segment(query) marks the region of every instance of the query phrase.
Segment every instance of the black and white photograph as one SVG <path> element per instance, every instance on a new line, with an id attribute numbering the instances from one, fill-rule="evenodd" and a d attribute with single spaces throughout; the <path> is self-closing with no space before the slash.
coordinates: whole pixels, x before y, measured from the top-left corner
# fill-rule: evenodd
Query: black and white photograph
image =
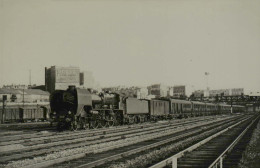
<path id="1" fill-rule="evenodd" d="M 260 0 L 0 0 L 0 168 L 256 168 L 260 167 Z"/>

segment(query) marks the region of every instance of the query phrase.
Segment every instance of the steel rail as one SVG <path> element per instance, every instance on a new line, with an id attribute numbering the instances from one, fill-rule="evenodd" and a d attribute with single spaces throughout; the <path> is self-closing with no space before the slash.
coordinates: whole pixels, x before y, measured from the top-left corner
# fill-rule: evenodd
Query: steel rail
<path id="1" fill-rule="evenodd" d="M 182 127 L 187 125 L 191 123 L 184 123 L 186 124 L 182 124 L 170 125 L 156 128 L 150 127 L 143 129 L 136 129 L 132 130 L 113 133 L 109 134 L 105 134 L 92 136 L 75 137 L 70 137 L 66 139 L 62 139 L 62 141 L 58 141 L 56 138 L 54 142 L 52 139 L 49 143 L 41 143 L 31 146 L 17 150 L 12 150 L 5 152 L 0 152 L 0 156 L 10 154 L 17 153 L 22 151 L 22 152 L 39 149 L 46 148 L 46 149 L 55 146 L 57 146 L 69 144 L 73 144 L 78 143 L 72 147 L 74 147 L 84 145 L 88 145 L 100 143 L 115 140 L 122 139 L 122 137 L 126 137 L 124 138 L 146 134 L 154 133 L 167 130 L 174 129 L 179 130 L 181 125 Z M 195 124 L 200 121 L 196 121 L 198 122 L 192 122 Z M 86 141 L 91 141 L 87 144 Z M 94 141 L 95 139 L 95 143 L 91 142 Z"/>
<path id="2" fill-rule="evenodd" d="M 251 117 L 248 118 L 238 122 L 219 132 L 201 141 L 182 151 L 162 161 L 154 165 L 149 167 L 150 168 L 162 168 L 170 164 L 171 162 L 173 168 L 177 168 L 177 159 L 183 156 L 186 152 L 190 152 L 194 150 L 202 145 L 206 143 L 212 139 L 218 136 L 232 128 L 238 125 L 244 121 L 245 121 L 251 118 Z"/>
<path id="3" fill-rule="evenodd" d="M 198 118 L 183 120 L 171 120 L 167 122 L 163 123 L 146 123 L 131 125 L 126 125 L 113 127 L 96 129 L 88 130 L 84 130 L 72 132 L 68 132 L 68 131 L 60 133 L 54 132 L 47 133 L 47 136 L 48 135 L 63 136 L 68 136 L 86 134 L 86 133 L 93 134 L 107 132 L 114 132 L 119 130 L 123 130 L 131 128 L 144 128 L 152 126 L 161 126 L 170 124 L 183 123 L 187 123 L 198 120 L 208 120 L 216 118 L 211 116 L 210 117 L 202 118 Z M 3 137 L 0 139 L 0 143 L 7 140 L 12 140 L 16 138 L 18 142 L 21 138 L 24 139 L 29 139 L 34 138 L 45 137 L 46 136 L 46 134 L 36 133 L 34 134 L 28 133 L 24 134 L 16 135 L 1 136 Z M 229 117 L 230 116 L 226 117 L 229 118 Z M 13 145 L 13 142 L 12 143 Z"/>
<path id="4" fill-rule="evenodd" d="M 44 145 L 40 147 L 42 148 L 45 146 L 46 147 L 48 147 L 48 148 L 35 151 L 28 151 L 27 153 L 23 153 L 19 154 L 17 153 L 13 155 L 8 156 L 4 156 L 1 158 L 1 162 L 5 162 L 16 159 L 16 160 L 22 158 L 29 157 L 35 155 L 42 155 L 40 154 L 45 153 L 52 152 L 49 150 L 53 150 L 52 151 L 60 148 L 61 145 L 62 149 L 65 149 L 64 144 L 66 142 L 67 145 L 68 141 L 63 142 L 64 141 L 58 142 L 57 142 L 46 144 L 42 144 Z M 96 141 L 92 141 L 86 142 L 84 141 L 83 143 L 71 144 L 65 147 L 68 149 L 75 148 L 80 146 L 96 144 L 98 142 Z M 98 140 L 99 143 L 103 143 L 107 141 L 111 141 L 121 139 L 123 138 L 120 136 L 116 137 L 118 138 L 113 137 L 106 139 L 102 139 Z M 211 123 L 218 122 L 215 120 L 211 120 L 202 124 L 198 124 L 198 125 L 194 123 L 194 125 L 189 127 L 199 127 L 197 126 L 208 124 L 208 122 L 213 122 Z M 24 152 L 26 150 L 35 150 L 33 146 L 26 149 L 21 149 L 16 151 L 20 151 Z M 172 132 L 177 132 L 184 131 L 182 130 L 187 128 L 181 127 L 184 129 L 182 129 L 178 129 L 174 131 Z M 79 140 L 77 139 L 73 139 L 75 140 L 71 140 L 68 142 L 76 142 Z M 50 147 L 55 145 L 57 146 L 56 148 L 48 149 Z M 94 137 L 87 137 L 84 139 L 93 139 Z M 224 119 L 220 120 L 224 122 L 226 120 Z M 178 124 L 182 126 L 185 124 Z M 153 130 L 151 131 L 153 131 L 159 132 L 155 130 L 157 129 Z M 95 137 L 97 138 L 100 138 L 100 136 Z M 230 118 L 233 120 L 236 118 Z M 169 129 L 171 129 L 171 126 L 169 126 Z M 110 135 L 108 134 L 108 136 L 112 136 Z M 134 135 L 135 134 L 131 135 L 134 136 Z M 142 129 L 141 132 L 143 131 Z M 230 119 L 229 117 L 228 119 Z M 188 122 L 187 124 L 189 124 Z M 140 134 L 139 132 L 138 134 Z M 36 149 L 38 149 L 37 147 Z M 8 153 L 7 151 L 6 153 Z"/>
<path id="5" fill-rule="evenodd" d="M 178 136 L 173 137 L 169 139 L 168 139 L 144 146 L 140 147 L 136 149 L 131 149 L 133 150 L 128 151 L 118 154 L 114 155 L 104 159 L 99 159 L 99 161 L 97 162 L 93 162 L 82 165 L 84 167 L 91 167 L 99 165 L 111 159 L 118 159 L 124 156 L 125 156 L 139 152 L 155 147 L 157 147 L 170 142 L 174 141 L 178 139 L 183 138 L 183 136 L 188 136 L 192 134 L 193 133 L 194 135 L 194 130 L 193 132 L 189 132 L 185 134 L 182 134 Z M 37 164 L 25 166 L 26 168 L 41 167 L 46 167 L 50 166 L 54 164 L 61 163 L 65 161 L 73 160 L 74 159 L 78 159 L 85 156 L 87 154 L 85 153 L 81 153 L 79 154 L 73 155 L 72 157 L 70 156 L 47 161 L 38 163 Z M 115 148 L 112 146 L 106 147 L 110 150 Z M 125 144 L 119 145 L 118 144 L 115 146 L 120 147 L 118 146 L 122 147 L 126 145 Z M 210 124 L 215 123 L 217 122 L 213 122 Z M 183 131 L 186 129 L 187 130 L 185 127 Z M 181 132 L 180 130 L 179 132 Z"/>
<path id="6" fill-rule="evenodd" d="M 209 118 L 207 119 L 200 119 L 196 120 L 188 121 L 177 123 L 171 123 L 159 125 L 151 126 L 152 127 L 146 126 L 148 127 L 144 126 L 131 127 L 115 129 L 111 129 L 106 131 L 104 130 L 96 132 L 77 132 L 73 134 L 67 134 L 57 135 L 54 133 L 50 133 L 42 134 L 41 133 L 39 138 L 37 133 L 34 137 L 35 138 L 30 138 L 28 142 L 26 139 L 20 140 L 22 139 L 18 140 L 4 142 L 0 142 L 0 146 L 12 144 L 12 145 L 15 144 L 23 143 L 24 144 L 28 143 L 28 145 L 32 145 L 33 142 L 36 142 L 36 144 L 44 143 L 46 142 L 43 140 L 51 140 L 51 142 L 59 141 L 60 139 L 64 140 L 65 138 L 68 139 L 74 139 L 71 137 L 73 137 L 77 136 L 78 138 L 82 137 L 91 136 L 96 136 L 96 134 L 102 135 L 110 133 L 114 133 L 114 132 L 118 133 L 119 131 L 122 132 L 126 130 L 128 131 L 132 130 L 132 131 L 140 129 L 140 130 L 157 128 L 161 128 L 171 126 L 178 126 L 183 124 L 187 124 L 195 122 L 204 121 L 209 121 L 215 118 Z M 44 141 L 44 142 L 40 142 L 43 141 Z"/>
<path id="7" fill-rule="evenodd" d="M 251 122 L 243 131 L 233 142 L 229 145 L 223 153 L 219 155 L 219 157 L 207 168 L 214 168 L 212 167 L 217 166 L 219 165 L 220 167 L 221 168 L 223 167 L 223 159 L 224 159 L 226 154 L 232 150 L 233 148 L 239 141 L 244 135 L 247 131 L 252 125 L 259 117 L 259 116 Z"/>
<path id="8" fill-rule="evenodd" d="M 153 125 L 152 127 L 146 126 L 148 127 L 144 126 L 131 127 L 116 129 L 111 129 L 107 131 L 104 130 L 96 132 L 79 132 L 72 134 L 66 135 L 68 134 L 61 134 L 63 135 L 52 133 L 40 134 L 38 133 L 34 135 L 37 137 L 32 138 L 31 137 L 29 142 L 37 141 L 38 142 L 42 140 L 53 139 L 51 140 L 57 139 L 59 140 L 60 138 L 65 139 L 63 138 L 70 137 L 67 139 L 72 139 L 71 136 L 75 137 L 76 136 L 83 136 L 90 135 L 95 136 L 99 134 L 105 135 L 103 134 L 105 134 L 117 132 L 118 134 L 118 131 L 123 131 L 127 130 L 128 131 L 132 130 L 132 131 L 140 129 L 145 130 L 147 129 L 160 128 L 171 126 L 178 126 L 183 124 L 187 124 L 195 122 L 204 121 L 206 120 L 209 121 L 215 118 L 210 118 L 206 119 L 201 119 L 189 121 L 174 123 L 169 123 L 165 124 Z M 11 144 L 22 143 L 24 143 L 28 140 L 12 140 L 14 141 L 0 142 L 0 146 Z M 20 138 L 22 138 L 21 136 Z M 52 136 L 53 135 L 55 136 Z"/>

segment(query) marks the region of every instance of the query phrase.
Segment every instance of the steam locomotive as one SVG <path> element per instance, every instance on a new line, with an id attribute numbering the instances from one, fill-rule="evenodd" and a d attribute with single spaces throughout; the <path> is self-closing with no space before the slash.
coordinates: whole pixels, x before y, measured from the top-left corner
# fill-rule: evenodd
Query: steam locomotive
<path id="1" fill-rule="evenodd" d="M 122 97 L 115 93 L 102 93 L 98 94 L 92 93 L 87 89 L 76 88 L 75 86 L 69 86 L 68 90 L 57 90 L 50 95 L 50 100 L 51 112 L 50 114 L 51 122 L 57 122 L 58 129 L 67 128 L 74 130 L 81 128 L 86 129 L 91 128 L 106 127 L 116 125 L 128 124 L 144 122 L 153 120 L 154 121 L 162 119 L 167 119 L 189 117 L 207 115 L 215 115 L 225 113 L 229 113 L 231 109 L 231 105 L 196 102 L 191 101 L 172 99 L 168 98 L 147 100 L 141 100 L 134 98 Z M 241 112 L 245 111 L 245 107 L 233 105 L 233 112 Z"/>

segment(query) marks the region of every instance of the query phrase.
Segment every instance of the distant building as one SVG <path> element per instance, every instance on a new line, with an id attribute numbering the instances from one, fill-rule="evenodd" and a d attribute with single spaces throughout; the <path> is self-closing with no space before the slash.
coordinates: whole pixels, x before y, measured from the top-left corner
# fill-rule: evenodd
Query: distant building
<path id="1" fill-rule="evenodd" d="M 112 87 L 102 88 L 103 91 L 108 91 L 112 92 L 117 93 L 122 96 L 125 97 L 134 97 L 140 99 L 146 99 L 148 95 L 148 89 L 144 87 L 138 87 L 134 86 L 130 87 L 118 86 L 114 87 Z"/>
<path id="2" fill-rule="evenodd" d="M 43 91 L 47 91 L 44 89 L 46 89 L 45 85 L 34 85 L 29 88 L 30 89 L 39 89 Z"/>
<path id="3" fill-rule="evenodd" d="M 91 88 L 91 89 L 95 88 L 95 80 L 92 72 L 88 71 L 83 71 L 85 72 L 81 72 L 80 75 L 80 85 L 83 86 L 85 87 L 83 88 Z"/>
<path id="4" fill-rule="evenodd" d="M 260 96 L 260 91 L 247 91 L 245 94 L 245 95 L 254 96 Z"/>
<path id="5" fill-rule="evenodd" d="M 234 96 L 238 96 L 244 94 L 244 88 L 234 88 L 232 89 L 231 90 L 231 95 Z"/>
<path id="6" fill-rule="evenodd" d="M 140 99 L 146 99 L 148 95 L 148 89 L 145 87 L 140 87 L 142 88 L 137 88 L 137 98 Z"/>
<path id="7" fill-rule="evenodd" d="M 178 98 L 182 96 L 185 96 L 186 94 L 186 92 L 185 85 L 177 85 L 179 86 L 174 86 L 173 89 L 173 97 L 177 97 Z"/>
<path id="8" fill-rule="evenodd" d="M 244 94 L 244 89 L 242 88 L 233 88 L 231 89 L 225 89 L 213 90 L 209 90 L 209 97 L 215 97 L 216 95 L 221 96 L 221 95 L 226 96 L 241 96 L 239 95 Z"/>
<path id="9" fill-rule="evenodd" d="M 193 92 L 194 97 L 200 97 L 200 96 L 202 93 L 204 97 L 214 97 L 218 95 L 219 96 L 239 96 L 243 94 L 244 94 L 244 89 L 242 88 L 234 88 L 230 89 L 226 89 L 210 90 L 198 90 Z"/>
<path id="10" fill-rule="evenodd" d="M 49 68 L 45 67 L 45 84 L 46 90 L 50 92 L 51 93 L 56 90 L 65 90 L 67 89 L 69 85 L 73 85 L 77 87 L 80 86 L 80 69 L 77 67 L 64 67 L 52 66 Z"/>
<path id="11" fill-rule="evenodd" d="M 151 95 L 155 95 L 157 97 L 166 97 L 169 90 L 169 89 L 166 85 L 160 84 L 155 84 L 147 87 L 148 89 L 148 94 Z"/>
<path id="12" fill-rule="evenodd" d="M 214 97 L 218 95 L 219 96 L 223 95 L 224 96 L 230 96 L 231 94 L 230 93 L 230 89 L 221 89 L 217 90 L 209 90 L 209 97 Z"/>
<path id="13" fill-rule="evenodd" d="M 106 91 L 115 92 L 120 90 L 121 89 L 118 85 L 117 87 L 108 87 L 102 88 L 102 91 Z"/>
<path id="14" fill-rule="evenodd" d="M 2 99 L 3 95 L 7 95 L 7 102 L 12 102 L 23 103 L 21 102 L 30 103 L 36 103 L 45 102 L 49 102 L 49 96 L 50 94 L 48 92 L 37 89 L 12 89 L 0 88 L 0 101 L 2 101 Z"/>
<path id="15" fill-rule="evenodd" d="M 173 96 L 173 92 L 174 88 L 173 87 L 169 87 L 168 89 L 167 96 L 173 97 L 171 96 Z"/>
<path id="16" fill-rule="evenodd" d="M 198 97 L 197 98 L 202 96 L 203 98 L 204 96 L 204 90 L 197 90 L 192 93 L 194 96 L 194 97 Z"/>
<path id="17" fill-rule="evenodd" d="M 19 85 L 21 84 L 17 85 L 11 84 L 13 85 L 3 85 L 2 89 L 3 88 L 8 89 L 28 89 L 28 85 Z"/>

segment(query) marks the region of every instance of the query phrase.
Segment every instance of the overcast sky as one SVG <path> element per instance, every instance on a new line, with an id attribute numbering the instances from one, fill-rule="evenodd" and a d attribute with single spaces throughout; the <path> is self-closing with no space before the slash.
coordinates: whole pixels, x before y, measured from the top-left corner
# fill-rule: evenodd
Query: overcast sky
<path id="1" fill-rule="evenodd" d="M 253 90 L 260 90 L 260 0 L 254 0 L 139 0 L 18 0 L 0 0 L 0 86 L 4 84 L 29 84 L 29 68 L 32 72 L 32 83 L 44 84 L 44 67 L 53 65 L 66 66 L 78 66 L 82 70 L 92 71 L 96 79 L 102 86 L 125 85 L 147 85 L 155 83 L 163 83 L 169 85 L 183 84 L 193 85 L 195 89 L 202 89 L 206 87 L 205 72 L 209 72 L 209 85 L 211 89 L 242 87 Z"/>

